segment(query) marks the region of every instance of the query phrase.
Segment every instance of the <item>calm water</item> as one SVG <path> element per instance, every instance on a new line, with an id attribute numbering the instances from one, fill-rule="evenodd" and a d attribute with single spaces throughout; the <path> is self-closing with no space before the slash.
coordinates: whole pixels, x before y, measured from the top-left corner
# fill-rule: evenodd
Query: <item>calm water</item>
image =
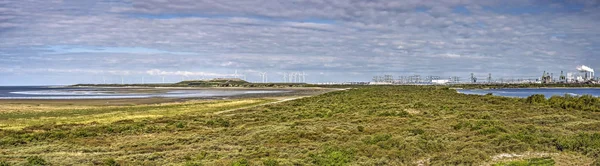
<path id="1" fill-rule="evenodd" d="M 130 98 L 147 98 L 156 97 L 179 98 L 190 98 L 213 97 L 217 97 L 234 96 L 248 94 L 255 94 L 278 93 L 288 92 L 289 91 L 266 90 L 196 90 L 166 90 L 154 93 L 139 91 L 123 91 L 122 89 L 110 88 L 81 88 L 59 87 L 33 86 L 0 86 L 0 99 L 107 99 Z"/>
<path id="2" fill-rule="evenodd" d="M 546 96 L 546 97 L 550 97 L 556 95 L 563 96 L 566 94 L 573 95 L 571 96 L 590 95 L 600 97 L 600 88 L 546 88 L 548 89 L 542 88 L 516 88 L 514 89 L 459 89 L 457 90 L 459 93 L 484 95 L 488 93 L 492 93 L 494 95 L 499 96 L 514 97 L 518 97 L 525 98 L 534 94 L 542 94 Z"/>

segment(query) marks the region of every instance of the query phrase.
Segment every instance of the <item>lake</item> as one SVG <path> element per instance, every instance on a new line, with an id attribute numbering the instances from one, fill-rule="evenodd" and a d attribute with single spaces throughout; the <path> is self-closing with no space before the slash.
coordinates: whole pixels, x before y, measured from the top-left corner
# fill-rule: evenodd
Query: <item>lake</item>
<path id="1" fill-rule="evenodd" d="M 244 89 L 169 89 L 137 88 L 94 88 L 57 87 L 39 86 L 0 86 L 0 99 L 111 99 L 134 98 L 150 98 L 154 97 L 177 98 L 195 98 L 218 97 L 236 96 L 248 94 L 258 94 L 281 93 L 288 92 L 290 91 L 274 90 Z"/>
<path id="2" fill-rule="evenodd" d="M 458 93 L 471 94 L 484 95 L 490 93 L 497 96 L 516 97 L 525 98 L 535 94 L 542 94 L 549 98 L 550 97 L 556 95 L 563 96 L 567 94 L 572 96 L 591 95 L 596 97 L 600 96 L 600 88 L 512 88 L 510 89 L 457 89 Z"/>

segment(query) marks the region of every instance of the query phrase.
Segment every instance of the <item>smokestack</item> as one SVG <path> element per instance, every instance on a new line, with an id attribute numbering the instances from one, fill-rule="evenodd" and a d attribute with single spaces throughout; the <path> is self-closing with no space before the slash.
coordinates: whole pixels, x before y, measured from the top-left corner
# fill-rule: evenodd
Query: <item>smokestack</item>
<path id="1" fill-rule="evenodd" d="M 578 65 L 577 70 L 585 72 L 594 72 L 594 70 L 587 66 L 583 65 L 580 66 L 579 67 Z"/>

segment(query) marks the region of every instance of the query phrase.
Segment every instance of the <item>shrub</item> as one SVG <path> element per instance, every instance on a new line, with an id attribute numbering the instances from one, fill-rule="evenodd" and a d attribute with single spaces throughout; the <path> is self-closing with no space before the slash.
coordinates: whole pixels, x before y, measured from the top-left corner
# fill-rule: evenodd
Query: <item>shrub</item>
<path id="1" fill-rule="evenodd" d="M 364 127 L 362 126 L 357 126 L 357 130 L 360 132 L 364 132 Z"/>
<path id="2" fill-rule="evenodd" d="M 229 127 L 230 127 L 230 125 L 229 121 L 226 120 L 222 118 L 217 118 L 219 119 L 207 121 L 207 125 L 212 126 Z"/>
<path id="3" fill-rule="evenodd" d="M 268 159 L 264 161 L 263 160 L 263 165 L 268 166 L 278 166 L 279 164 L 280 163 L 276 160 L 272 159 Z"/>
<path id="4" fill-rule="evenodd" d="M 534 158 L 525 160 L 515 161 L 504 162 L 493 164 L 493 166 L 528 166 L 532 165 L 537 166 L 552 166 L 556 163 L 555 162 L 552 158 L 548 157 L 544 157 L 542 158 Z"/>
<path id="5" fill-rule="evenodd" d="M 27 157 L 27 165 L 32 166 L 43 166 L 48 165 L 50 164 L 43 159 L 38 156 L 30 156 L 32 157 Z"/>
<path id="6" fill-rule="evenodd" d="M 328 149 L 323 152 L 319 154 L 311 154 L 309 155 L 312 160 L 312 163 L 316 165 L 333 166 L 338 166 L 345 165 L 353 160 L 353 155 L 355 154 L 351 151 L 338 149 Z"/>
<path id="7" fill-rule="evenodd" d="M 388 134 L 378 134 L 380 135 L 376 135 L 372 137 L 369 136 L 362 140 L 366 144 L 376 144 L 376 143 L 389 140 L 392 136 Z"/>
<path id="8" fill-rule="evenodd" d="M 178 122 L 176 125 L 177 128 L 184 128 L 185 126 L 183 122 Z"/>
<path id="9" fill-rule="evenodd" d="M 404 117 L 408 117 L 410 114 L 406 111 L 384 111 L 386 112 L 379 113 L 378 116 L 393 116 Z"/>
<path id="10" fill-rule="evenodd" d="M 103 162 L 103 165 L 108 166 L 117 166 L 121 165 L 117 163 L 117 161 L 112 158 L 107 158 L 109 159 L 105 159 Z"/>
<path id="11" fill-rule="evenodd" d="M 245 159 L 241 159 L 232 163 L 232 166 L 248 166 L 249 164 L 247 160 Z"/>
<path id="12" fill-rule="evenodd" d="M 595 133 L 591 134 L 585 133 L 580 133 L 580 134 L 573 136 L 568 136 L 560 137 L 556 142 L 556 149 L 561 151 L 566 150 L 570 150 L 580 152 L 594 158 L 600 158 L 600 144 L 600 133 Z"/>
<path id="13" fill-rule="evenodd" d="M 460 151 L 453 153 L 446 154 L 438 156 L 431 158 L 431 161 L 430 161 L 432 165 L 477 165 L 478 162 L 486 160 L 490 157 L 484 152 L 477 149 L 469 148 L 467 149 L 463 149 Z"/>
<path id="14" fill-rule="evenodd" d="M 198 162 L 187 162 L 183 165 L 186 166 L 202 166 L 202 164 Z"/>
<path id="15" fill-rule="evenodd" d="M 411 129 L 408 131 L 414 135 L 419 135 L 424 133 L 426 132 L 422 129 L 417 129 L 419 128 L 415 129 Z"/>
<path id="16" fill-rule="evenodd" d="M 554 96 L 549 99 L 548 102 L 549 105 L 555 108 L 572 109 L 588 111 L 600 111 L 600 98 L 594 97 L 590 95 L 585 95 L 578 97 L 574 97 L 566 95 L 564 97 L 558 96 Z"/>
<path id="17" fill-rule="evenodd" d="M 530 104 L 542 104 L 546 102 L 546 98 L 545 95 L 541 94 L 535 94 L 533 95 L 532 95 L 528 97 L 527 96 L 526 102 Z"/>
<path id="18" fill-rule="evenodd" d="M 0 161 L 0 166 L 10 166 L 10 164 L 8 162 L 4 161 Z"/>

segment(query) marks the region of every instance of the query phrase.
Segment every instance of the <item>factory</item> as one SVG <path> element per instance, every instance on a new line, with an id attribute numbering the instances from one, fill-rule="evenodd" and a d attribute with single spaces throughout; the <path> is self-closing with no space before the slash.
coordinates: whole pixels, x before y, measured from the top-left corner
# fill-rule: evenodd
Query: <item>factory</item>
<path id="1" fill-rule="evenodd" d="M 581 65 L 576 67 L 576 72 L 569 72 L 565 74 L 562 70 L 558 79 L 555 79 L 553 73 L 549 73 L 545 71 L 544 72 L 541 77 L 542 78 L 535 82 L 538 82 L 536 83 L 549 84 L 553 83 L 570 84 L 580 84 L 584 83 L 585 84 L 598 83 L 598 79 L 596 79 L 594 73 L 595 73 L 594 69 L 584 65 Z"/>
<path id="2" fill-rule="evenodd" d="M 580 73 L 582 73 L 582 75 L 580 77 L 585 81 L 594 80 L 594 70 L 587 66 L 583 65 L 582 66 L 578 66 L 577 69 Z"/>
<path id="3" fill-rule="evenodd" d="M 536 84 L 534 83 L 543 84 L 596 84 L 600 83 L 599 80 L 595 76 L 595 71 L 590 67 L 584 65 L 576 66 L 574 71 L 565 73 L 564 71 L 560 71 L 560 75 L 557 79 L 554 73 L 544 71 L 541 77 L 537 76 L 519 77 L 507 77 L 493 78 L 491 73 L 489 73 L 484 77 L 480 75 L 480 78 L 473 73 L 471 73 L 470 80 L 463 82 L 462 83 L 460 77 L 454 76 L 450 77 L 430 76 L 413 75 L 409 76 L 400 76 L 396 78 L 391 75 L 374 76 L 371 82 L 360 83 L 362 85 L 434 85 L 457 84 Z M 359 83 L 350 83 L 354 85 Z"/>
<path id="4" fill-rule="evenodd" d="M 595 77 L 595 73 L 594 69 L 584 65 L 582 65 L 576 67 L 577 72 L 568 72 L 565 77 L 562 73 L 562 71 L 558 82 L 561 83 L 597 83 L 598 80 Z"/>

